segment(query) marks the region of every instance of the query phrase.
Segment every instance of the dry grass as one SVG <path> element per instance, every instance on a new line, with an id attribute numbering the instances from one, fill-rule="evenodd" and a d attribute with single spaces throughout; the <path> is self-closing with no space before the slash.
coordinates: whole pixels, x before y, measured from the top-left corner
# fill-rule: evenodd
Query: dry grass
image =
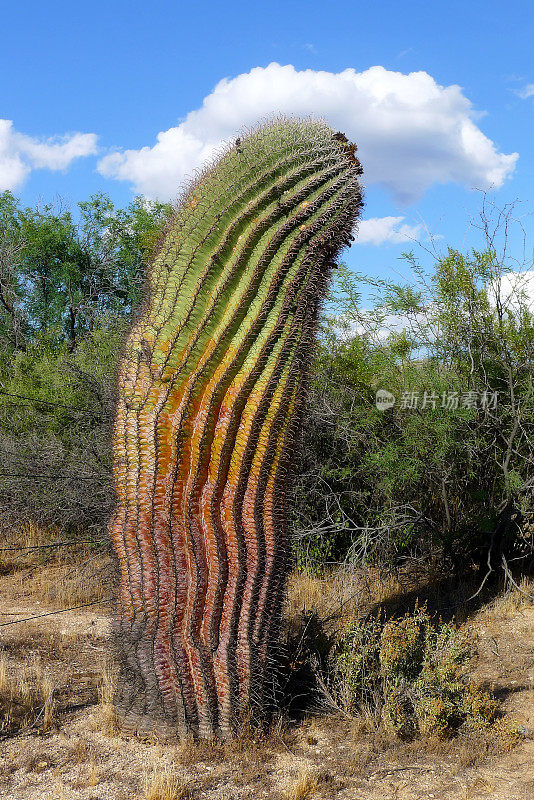
<path id="1" fill-rule="evenodd" d="M 163 768 L 155 766 L 144 776 L 142 800 L 188 800 L 192 798 L 192 794 L 190 782 L 185 780 L 174 770 L 167 766 Z"/>
<path id="2" fill-rule="evenodd" d="M 115 713 L 114 700 L 116 677 L 114 666 L 111 662 L 105 662 L 102 668 L 102 679 L 99 690 L 98 726 L 106 736 L 115 736 L 120 732 L 120 727 Z"/>
<path id="3" fill-rule="evenodd" d="M 0 737 L 14 735 L 30 729 L 42 733 L 58 726 L 71 710 L 96 705 L 100 695 L 105 700 L 105 692 L 101 685 L 108 678 L 98 666 L 104 662 L 105 642 L 91 625 L 86 627 L 86 617 L 81 617 L 78 623 L 78 631 L 71 630 L 72 622 L 61 615 L 25 622 L 5 628 L 0 633 Z"/>
<path id="4" fill-rule="evenodd" d="M 26 523 L 9 532 L 9 539 L 5 539 L 5 549 L 0 550 L 0 575 L 8 575 L 30 566 L 34 566 L 53 556 L 55 549 L 45 547 L 52 541 L 60 539 L 59 531 L 46 530 L 31 523 Z"/>
<path id="5" fill-rule="evenodd" d="M 338 570 L 321 577 L 317 577 L 299 573 L 295 573 L 290 577 L 285 613 L 286 617 L 290 620 L 294 620 L 302 614 L 312 612 L 322 620 L 334 620 L 345 614 L 352 615 L 361 604 L 363 598 L 368 599 L 370 593 L 368 585 L 357 570 Z"/>
<path id="6" fill-rule="evenodd" d="M 83 629 L 83 619 L 77 629 L 72 630 L 62 629 L 65 619 L 63 615 L 48 617 L 49 628 L 45 629 L 44 623 L 47 618 L 24 621 L 0 631 L 0 653 L 19 664 L 26 664 L 38 658 L 42 666 L 60 668 L 65 675 L 65 666 L 79 659 L 81 650 L 86 647 L 93 651 L 99 645 L 103 647 L 103 643 L 92 629 Z M 18 618 L 10 615 L 9 620 Z M 94 666 L 94 657 L 90 661 Z M 82 633 L 77 632 L 82 628 Z"/>
<path id="7" fill-rule="evenodd" d="M 251 728 L 228 742 L 195 742 L 191 739 L 166 745 L 122 738 L 113 709 L 115 672 L 108 659 L 108 623 L 104 605 L 3 628 L 0 644 L 0 715 L 10 705 L 9 728 L 0 729 L 5 757 L 0 753 L 0 794 L 18 791 L 34 800 L 80 796 L 146 800 L 228 800 L 232 797 L 263 797 L 292 800 L 361 796 L 377 800 L 391 795 L 391 780 L 400 775 L 413 783 L 413 797 L 439 795 L 457 775 L 477 777 L 477 791 L 488 791 L 493 784 L 506 797 L 498 770 L 524 782 L 528 772 L 517 766 L 518 753 L 529 747 L 534 691 L 527 693 L 530 668 L 528 594 L 533 594 L 534 584 L 524 579 L 517 590 L 507 592 L 466 622 L 478 629 L 482 638 L 477 679 L 502 687 L 506 716 L 488 732 L 468 732 L 445 742 L 426 736 L 410 743 L 387 733 L 373 708 L 350 719 L 320 713 L 310 714 L 300 723 L 288 720 L 262 732 Z M 348 618 L 364 616 L 382 603 L 389 613 L 402 614 L 417 594 L 433 590 L 432 576 L 408 572 L 384 576 L 373 570 L 338 570 L 323 578 L 294 574 L 291 578 L 285 618 L 297 628 L 303 614 L 313 612 L 329 635 L 335 636 Z M 23 614 L 73 606 L 111 595 L 102 577 L 87 581 L 88 571 L 106 567 L 106 558 L 79 547 L 58 552 L 32 551 L 21 559 L 3 558 L 2 594 L 7 602 L 2 621 Z M 35 547 L 58 536 L 30 528 L 16 534 L 13 543 Z M 455 589 L 448 599 L 450 606 L 477 590 L 471 586 Z M 10 739 L 9 734 L 19 732 L 29 727 L 28 736 Z M 436 595 L 446 593 L 446 587 L 436 583 Z M 527 728 L 527 736 L 518 737 L 518 727 Z M 35 734 L 48 728 L 49 734 L 43 738 Z"/>
<path id="8" fill-rule="evenodd" d="M 313 613 L 322 623 L 328 633 L 336 633 L 348 619 L 365 615 L 371 609 L 384 604 L 393 606 L 397 603 L 401 604 L 409 594 L 423 588 L 432 577 L 428 570 L 421 569 L 417 570 L 412 566 L 389 573 L 385 573 L 375 568 L 358 568 L 351 566 L 342 566 L 320 577 L 312 576 L 296 572 L 291 575 L 288 586 L 288 594 L 285 609 L 285 617 L 291 624 L 307 613 Z"/>
<path id="9" fill-rule="evenodd" d="M 0 734 L 9 735 L 21 729 L 35 728 L 42 733 L 50 730 L 56 719 L 56 706 L 54 694 L 54 687 L 49 677 L 43 674 L 39 660 L 35 659 L 31 664 L 20 669 L 15 672 L 4 655 L 0 655 L 0 707 L 1 711 Z"/>
<path id="10" fill-rule="evenodd" d="M 460 583 L 433 579 L 430 573 L 381 576 L 372 570 L 336 572 L 322 578 L 296 574 L 291 577 L 286 613 L 289 624 L 290 643 L 298 652 L 289 651 L 291 669 L 301 670 L 311 653 L 311 669 L 317 679 L 316 654 L 326 652 L 348 620 L 365 618 L 368 613 L 382 607 L 395 617 L 412 608 L 419 595 L 434 609 L 436 622 L 442 608 L 453 607 L 462 630 L 471 633 L 475 642 L 481 634 L 485 639 L 484 650 L 470 664 L 471 680 L 491 692 L 495 684 L 503 690 L 498 696 L 501 707 L 496 721 L 480 728 L 470 719 L 452 738 L 440 739 L 423 730 L 413 743 L 403 741 L 385 730 L 382 718 L 375 705 L 361 708 L 355 719 L 344 719 L 349 726 L 346 730 L 339 715 L 328 736 L 334 751 L 339 750 L 340 757 L 333 755 L 334 774 L 367 775 L 386 759 L 407 764 L 423 755 L 437 761 L 445 760 L 456 763 L 459 769 L 478 768 L 492 758 L 502 758 L 523 741 L 521 731 L 533 729 L 527 713 L 502 701 L 510 694 L 510 684 L 521 687 L 521 699 L 528 704 L 528 686 L 532 684 L 532 671 L 525 666 L 532 648 L 528 630 L 519 627 L 534 595 L 534 581 L 526 578 L 473 614 L 473 604 L 465 603 L 480 585 L 470 580 Z M 325 746 L 323 716 L 317 736 L 310 725 L 302 742 L 310 746 Z M 509 645 L 505 632 L 512 617 L 515 637 L 521 644 Z M 347 737 L 352 741 L 350 758 L 345 751 Z M 314 616 L 308 628 L 306 614 Z M 301 781 L 305 792 L 307 784 L 304 776 Z M 299 791 L 298 782 L 290 790 Z M 325 646 L 319 637 L 325 635 Z"/>
<path id="11" fill-rule="evenodd" d="M 69 608 L 73 606 L 103 600 L 112 594 L 110 587 L 110 561 L 107 555 L 96 552 L 85 543 L 78 543 L 71 546 L 49 547 L 52 543 L 66 540 L 60 531 L 42 529 L 30 522 L 9 533 L 8 547 L 14 549 L 0 551 L 0 574 L 3 578 L 3 591 L 13 598 L 37 599 L 42 603 L 55 608 Z"/>
<path id="12" fill-rule="evenodd" d="M 511 586 L 507 592 L 498 595 L 495 599 L 485 606 L 482 613 L 478 615 L 478 618 L 484 617 L 489 619 L 493 616 L 499 617 L 503 614 L 519 612 L 524 607 L 531 606 L 534 599 L 534 578 L 523 576 L 517 586 Z"/>
<path id="13" fill-rule="evenodd" d="M 74 784 L 76 788 L 84 789 L 89 787 L 94 788 L 102 782 L 103 771 L 101 767 L 96 764 L 94 760 L 90 760 L 86 763 L 79 764 L 78 773 Z"/>
<path id="14" fill-rule="evenodd" d="M 295 781 L 288 787 L 284 793 L 285 800 L 306 800 L 319 789 L 321 782 L 321 776 L 308 769 L 303 769 Z"/>
<path id="15" fill-rule="evenodd" d="M 303 614 L 312 613 L 321 622 L 326 632 L 336 634 L 346 621 L 355 617 L 365 617 L 369 612 L 382 607 L 386 609 L 388 615 L 401 615 L 412 609 L 418 600 L 420 606 L 426 603 L 431 612 L 447 617 L 451 608 L 458 623 L 467 621 L 474 608 L 472 599 L 480 585 L 482 578 L 474 573 L 460 581 L 443 576 L 438 565 L 431 565 L 409 563 L 387 573 L 373 567 L 365 568 L 342 566 L 319 577 L 295 572 L 290 577 L 285 608 L 285 617 L 291 628 Z M 510 584 L 508 589 L 483 606 L 485 615 L 495 612 L 497 616 L 508 611 L 512 613 L 533 603 L 534 597 L 534 578 L 523 577 L 517 586 Z"/>
<path id="16" fill-rule="evenodd" d="M 180 773 L 185 772 L 194 775 L 194 781 L 191 787 L 195 798 L 204 797 L 206 792 L 219 786 L 230 784 L 235 787 L 247 787 L 244 796 L 256 797 L 256 790 L 262 796 L 266 786 L 272 786 L 269 774 L 273 771 L 275 762 L 280 753 L 290 752 L 292 747 L 296 744 L 296 733 L 293 729 L 290 733 L 278 723 L 265 730 L 246 729 L 239 735 L 227 740 L 196 740 L 187 736 L 172 748 L 171 765 Z M 280 800 L 279 791 L 272 795 Z"/>
<path id="17" fill-rule="evenodd" d="M 226 748 L 225 743 L 217 741 L 196 740 L 191 736 L 186 736 L 179 741 L 175 747 L 173 754 L 173 761 L 177 764 L 186 767 L 193 765 L 200 762 L 206 763 L 207 762 L 216 763 L 224 761 L 226 757 Z"/>
<path id="18" fill-rule="evenodd" d="M 39 571 L 33 571 L 29 574 L 19 574 L 11 576 L 12 596 L 28 598 L 38 598 L 40 602 L 54 608 L 67 608 L 97 601 L 102 601 L 110 596 L 109 582 L 106 575 L 108 561 L 105 557 L 94 555 L 87 556 L 82 564 L 73 563 L 71 559 L 57 559 L 56 563 L 44 565 Z"/>

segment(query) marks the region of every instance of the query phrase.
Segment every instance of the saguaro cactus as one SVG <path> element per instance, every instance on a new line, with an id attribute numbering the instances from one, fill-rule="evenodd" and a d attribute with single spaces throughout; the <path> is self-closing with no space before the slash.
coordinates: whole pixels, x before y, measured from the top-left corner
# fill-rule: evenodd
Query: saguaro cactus
<path id="1" fill-rule="evenodd" d="M 114 433 L 117 509 L 110 528 L 119 567 L 118 599 L 114 627 L 121 669 L 115 707 L 127 728 L 164 734 L 230 735 L 250 713 L 261 714 L 269 702 L 288 561 L 288 540 L 285 513 L 318 307 L 337 253 L 348 242 L 362 203 L 356 148 L 322 122 L 280 119 L 263 126 L 237 142 L 193 184 L 183 198 L 148 276 L 147 297 L 126 343 L 119 379 L 119 396 Z"/>

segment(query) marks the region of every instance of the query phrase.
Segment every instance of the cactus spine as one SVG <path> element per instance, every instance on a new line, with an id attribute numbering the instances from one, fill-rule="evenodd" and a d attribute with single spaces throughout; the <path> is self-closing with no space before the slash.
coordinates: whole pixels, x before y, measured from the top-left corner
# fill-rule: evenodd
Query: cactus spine
<path id="1" fill-rule="evenodd" d="M 250 713 L 261 714 L 269 702 L 288 560 L 285 506 L 319 304 L 337 253 L 347 243 L 362 203 L 356 148 L 322 122 L 277 119 L 237 142 L 191 186 L 181 203 L 148 276 L 147 299 L 127 340 L 119 377 L 119 397 L 114 430 L 115 480 L 118 502 L 110 531 L 119 566 L 118 599 L 114 625 L 120 668 L 116 707 L 127 728 L 164 734 L 230 735 Z"/>

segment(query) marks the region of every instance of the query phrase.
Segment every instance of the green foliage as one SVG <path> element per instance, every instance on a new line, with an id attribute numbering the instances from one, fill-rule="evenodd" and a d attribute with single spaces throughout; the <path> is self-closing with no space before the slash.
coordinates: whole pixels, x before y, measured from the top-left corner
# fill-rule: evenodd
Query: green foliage
<path id="1" fill-rule="evenodd" d="M 330 657 L 330 667 L 332 671 L 336 695 L 345 709 L 352 713 L 360 706 L 366 704 L 375 705 L 381 691 L 380 684 L 380 641 L 382 629 L 382 622 L 380 618 L 372 616 L 365 620 L 354 620 L 345 627 Z"/>
<path id="2" fill-rule="evenodd" d="M 27 520 L 60 526 L 67 530 L 103 529 L 113 504 L 111 477 L 111 422 L 114 411 L 114 383 L 121 344 L 133 306 L 139 301 L 145 266 L 172 211 L 168 205 L 136 199 L 125 209 L 116 209 L 108 196 L 99 193 L 79 205 L 75 213 L 61 207 L 24 208 L 10 192 L 0 193 L 0 455 L 3 467 L 0 484 L 1 526 L 19 525 Z"/>
<path id="3" fill-rule="evenodd" d="M 411 252 L 402 256 L 413 278 L 403 283 L 373 280 L 340 268 L 330 296 L 315 356 L 292 519 L 297 567 L 320 574 L 329 562 L 350 561 L 391 565 L 415 555 L 461 569 L 474 565 L 485 571 L 489 547 L 491 568 L 498 569 L 503 555 L 517 566 L 533 557 L 532 490 L 534 483 L 534 323 L 520 268 L 497 251 L 493 235 L 477 250 L 465 253 L 449 247 L 425 268 Z M 81 410 L 102 408 L 98 395 L 110 399 L 122 334 L 142 293 L 144 271 L 171 213 L 170 206 L 136 199 L 119 210 L 105 194 L 97 194 L 73 210 L 60 207 L 24 208 L 10 192 L 0 193 L 0 352 L 1 456 L 21 474 L 73 468 L 68 456 L 81 434 Z M 108 481 L 108 428 L 98 422 L 99 455 L 88 471 L 99 473 L 102 486 Z M 8 396 L 5 392 L 73 405 L 79 411 L 75 426 L 67 409 Z M 396 405 L 384 411 L 374 405 L 378 388 L 393 393 Z M 462 398 L 496 396 L 496 407 L 462 403 Z M 12 498 L 12 483 L 0 487 L 6 507 L 19 508 Z M 54 496 L 59 508 L 74 508 L 71 491 L 65 503 L 57 487 Z M 48 501 L 42 486 L 32 496 Z M 419 395 L 417 408 L 409 399 Z"/>
<path id="4" fill-rule="evenodd" d="M 2 476 L 0 484 L 1 525 L 7 527 L 30 521 L 62 527 L 66 531 L 101 530 L 105 525 L 113 503 L 111 475 L 111 423 L 114 406 L 114 381 L 117 355 L 123 335 L 122 326 L 116 322 L 112 325 L 102 323 L 89 332 L 72 353 L 65 342 L 61 347 L 46 337 L 40 337 L 24 350 L 0 354 L 0 456 L 2 463 Z"/>
<path id="5" fill-rule="evenodd" d="M 80 338 L 93 329 L 101 315 L 127 315 L 140 296 L 144 267 L 171 212 L 170 206 L 137 198 L 124 210 L 116 210 L 108 196 L 98 193 L 88 201 L 79 204 L 77 221 L 71 211 L 49 205 L 37 209 L 21 208 L 19 201 L 8 191 L 0 195 L 0 297 L 3 301 L 0 323 L 0 334 L 8 346 L 21 349 L 43 337 L 59 349 L 66 342 L 70 350 L 74 350 Z M 21 332 L 17 339 L 13 335 L 15 327 Z"/>
<path id="6" fill-rule="evenodd" d="M 396 684 L 406 681 L 412 681 L 418 676 L 422 669 L 425 656 L 427 633 L 427 618 L 425 614 L 418 613 L 414 615 L 388 621 L 381 632 L 379 654 L 381 671 L 386 680 Z"/>
<path id="7" fill-rule="evenodd" d="M 463 724 L 478 728 L 490 726 L 496 719 L 498 706 L 494 696 L 468 681 L 466 670 L 473 653 L 473 646 L 468 635 L 451 623 L 433 624 L 425 608 L 416 608 L 412 614 L 385 622 L 379 615 L 350 622 L 342 632 L 330 656 L 328 686 L 338 705 L 351 715 L 368 706 L 379 710 L 386 728 L 403 738 L 412 738 L 420 733 L 443 738 L 450 736 Z"/>
<path id="8" fill-rule="evenodd" d="M 534 323 L 520 277 L 491 249 L 463 254 L 451 248 L 425 271 L 412 253 L 403 256 L 416 279 L 405 285 L 361 279 L 342 268 L 333 296 L 338 314 L 326 318 L 314 365 L 310 412 L 304 431 L 303 465 L 293 517 L 297 535 L 296 558 L 298 566 L 319 573 L 327 561 L 350 560 L 390 564 L 409 556 L 437 557 L 461 570 L 474 563 L 484 567 L 491 542 L 497 567 L 502 555 L 516 559 L 534 554 L 532 543 L 520 535 L 532 507 L 531 487 L 534 481 L 534 396 L 532 378 L 534 363 Z M 393 394 L 396 403 L 387 410 L 377 409 L 374 398 L 380 388 Z M 360 293 L 364 286 L 374 293 L 372 308 L 364 308 Z"/>
<path id="9" fill-rule="evenodd" d="M 136 197 L 125 209 L 116 209 L 107 195 L 100 193 L 79 204 L 80 212 L 79 230 L 85 249 L 90 253 L 93 272 L 98 272 L 107 309 L 119 314 L 129 313 L 138 303 L 141 298 L 146 267 L 153 257 L 159 242 L 172 214 L 171 205 Z"/>

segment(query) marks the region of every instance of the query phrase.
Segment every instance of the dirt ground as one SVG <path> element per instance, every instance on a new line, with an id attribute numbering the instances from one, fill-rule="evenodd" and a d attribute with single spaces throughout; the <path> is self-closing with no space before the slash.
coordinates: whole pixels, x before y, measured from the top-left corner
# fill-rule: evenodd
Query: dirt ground
<path id="1" fill-rule="evenodd" d="M 479 644 L 473 677 L 494 690 L 502 702 L 511 736 L 494 741 L 486 736 L 459 737 L 446 742 L 417 741 L 405 744 L 389 737 L 368 719 L 346 719 L 326 714 L 310 714 L 299 722 L 284 721 L 263 737 L 224 744 L 195 744 L 189 741 L 172 746 L 123 737 L 114 729 L 110 710 L 109 611 L 101 605 L 70 611 L 0 628 L 0 654 L 12 680 L 32 667 L 34 679 L 45 681 L 54 698 L 46 724 L 38 718 L 30 729 L 20 729 L 0 739 L 0 796 L 6 800 L 173 800 L 179 799 L 232 800 L 268 798 L 272 800 L 303 800 L 307 798 L 330 800 L 478 800 L 534 800 L 534 606 L 522 595 L 507 595 L 483 607 L 465 623 L 475 629 Z M 0 598 L 0 624 L 54 609 L 29 597 L 8 595 L 9 581 L 3 582 Z"/>

